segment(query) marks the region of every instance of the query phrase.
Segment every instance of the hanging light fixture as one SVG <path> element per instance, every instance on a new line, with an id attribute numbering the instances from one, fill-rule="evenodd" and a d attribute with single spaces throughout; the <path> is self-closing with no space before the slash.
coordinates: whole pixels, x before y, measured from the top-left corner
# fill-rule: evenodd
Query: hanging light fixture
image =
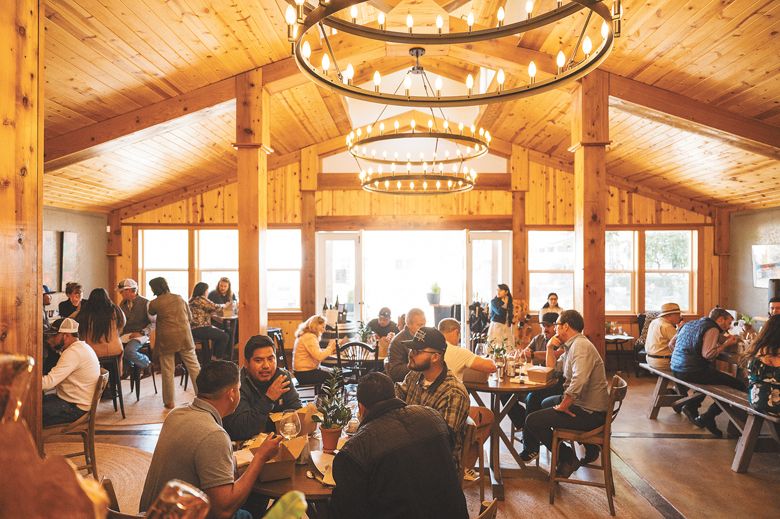
<path id="1" fill-rule="evenodd" d="M 354 8 L 367 0 L 319 0 L 319 5 L 313 7 L 298 0 L 286 0 L 297 9 L 289 14 L 287 20 L 293 55 L 300 70 L 318 84 L 350 97 L 383 104 L 416 107 L 440 107 L 473 106 L 525 97 L 552 90 L 582 77 L 596 68 L 607 58 L 620 31 L 623 11 L 621 0 L 614 0 L 610 8 L 605 1 L 589 0 L 572 0 L 566 4 L 559 0 L 545 12 L 540 3 L 529 0 L 525 2 L 525 18 L 513 23 L 505 23 L 506 10 L 504 6 L 499 7 L 496 16 L 498 22 L 495 27 L 481 27 L 476 24 L 472 11 L 466 16 L 465 31 L 445 32 L 443 18 L 437 15 L 435 32 L 424 32 L 415 24 L 414 13 L 407 13 L 404 26 L 395 28 L 389 26 L 385 13 L 379 12 L 376 20 L 364 25 L 358 19 L 358 10 Z M 341 32 L 384 43 L 396 43 L 419 47 L 447 45 L 467 45 L 509 36 L 516 36 L 532 30 L 552 25 L 570 17 L 577 23 L 573 16 L 582 10 L 587 10 L 587 16 L 581 29 L 577 43 L 572 46 L 572 54 L 567 60 L 562 48 L 558 51 L 557 69 L 546 71 L 539 67 L 542 62 L 518 64 L 518 70 L 512 76 L 508 70 L 502 70 L 502 81 L 491 90 L 475 92 L 473 86 L 473 76 L 465 76 L 461 93 L 431 96 L 412 95 L 408 92 L 387 92 L 374 82 L 374 88 L 364 88 L 348 81 L 341 80 L 341 68 L 338 64 L 336 53 L 339 49 L 330 42 L 324 25 Z M 323 36 L 326 45 L 325 56 L 330 54 L 336 73 L 328 75 L 328 67 L 318 67 L 310 61 L 310 47 L 304 52 L 305 41 L 316 30 Z M 592 28 L 590 22 L 594 14 L 602 20 L 600 27 Z M 530 69 L 547 73 L 544 77 L 524 73 Z M 302 10 L 304 14 L 302 23 L 297 15 Z"/>

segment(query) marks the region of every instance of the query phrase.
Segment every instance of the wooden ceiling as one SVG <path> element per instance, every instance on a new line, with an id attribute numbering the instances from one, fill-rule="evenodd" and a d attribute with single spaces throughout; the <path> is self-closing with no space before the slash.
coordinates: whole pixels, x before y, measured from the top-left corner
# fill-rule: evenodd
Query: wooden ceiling
<path id="1" fill-rule="evenodd" d="M 349 132 L 350 122 L 343 98 L 307 82 L 290 64 L 283 13 L 287 4 L 280 0 L 50 0 L 46 1 L 45 94 L 46 170 L 43 195 L 46 205 L 101 211 L 113 210 L 205 180 L 235 176 L 234 103 L 223 87 L 213 104 L 192 102 L 200 88 L 206 92 L 238 73 L 273 63 L 279 80 L 271 91 L 273 160 L 282 161 L 303 147 L 332 140 Z M 623 33 L 602 70 L 609 72 L 616 94 L 611 100 L 608 170 L 615 179 L 710 205 L 742 209 L 780 206 L 780 11 L 780 3 L 770 0 L 703 1 L 625 0 Z M 479 119 L 496 137 L 569 161 L 569 92 L 566 88 L 527 99 L 484 107 Z M 509 78 L 524 76 L 529 59 L 536 59 L 542 70 L 549 70 L 550 58 L 571 36 L 572 26 L 562 23 L 515 38 L 463 48 L 450 48 L 425 63 L 427 70 L 460 80 L 479 66 L 504 67 Z M 386 44 L 354 46 L 350 35 L 338 34 L 331 39 L 340 48 L 352 48 L 350 59 L 358 71 L 359 80 L 368 80 L 374 67 L 386 73 L 410 66 L 404 49 Z M 451 12 L 450 26 L 464 23 L 453 17 L 473 9 L 479 23 L 494 24 L 498 0 L 467 2 L 436 0 Z M 94 135 L 104 136 L 107 145 L 65 157 L 80 142 L 94 142 Z M 179 117 L 160 118 L 157 107 L 182 98 Z M 399 0 L 375 0 L 360 11 L 362 16 L 374 17 L 376 5 L 387 11 Z"/>

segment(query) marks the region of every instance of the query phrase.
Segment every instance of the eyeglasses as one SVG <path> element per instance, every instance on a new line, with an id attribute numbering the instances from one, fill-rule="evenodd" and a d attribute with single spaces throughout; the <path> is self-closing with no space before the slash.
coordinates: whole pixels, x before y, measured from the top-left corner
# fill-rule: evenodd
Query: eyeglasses
<path id="1" fill-rule="evenodd" d="M 410 354 L 415 355 L 423 353 L 434 354 L 442 353 L 438 351 L 424 350 L 420 350 L 410 349 Z"/>

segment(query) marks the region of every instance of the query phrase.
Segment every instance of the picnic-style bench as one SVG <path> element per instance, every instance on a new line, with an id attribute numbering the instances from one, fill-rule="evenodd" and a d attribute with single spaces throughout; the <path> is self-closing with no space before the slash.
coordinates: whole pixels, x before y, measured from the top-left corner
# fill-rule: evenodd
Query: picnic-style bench
<path id="1" fill-rule="evenodd" d="M 699 384 L 685 381 L 675 377 L 671 370 L 655 368 L 641 362 L 640 367 L 659 377 L 658 378 L 648 415 L 649 419 L 656 419 L 661 407 L 671 407 L 676 404 L 681 405 L 696 395 L 683 397 L 679 395 L 667 393 L 668 383 L 673 382 L 689 388 L 696 393 L 704 394 L 712 398 L 721 409 L 725 412 L 729 419 L 740 432 L 741 436 L 737 444 L 735 455 L 731 468 L 736 472 L 746 472 L 750 462 L 756 443 L 765 420 L 774 423 L 769 428 L 772 437 L 780 445 L 780 439 L 777 424 L 780 424 L 780 417 L 758 412 L 749 405 L 746 393 L 727 386 Z M 744 410 L 747 414 L 746 420 L 734 412 L 734 408 Z"/>

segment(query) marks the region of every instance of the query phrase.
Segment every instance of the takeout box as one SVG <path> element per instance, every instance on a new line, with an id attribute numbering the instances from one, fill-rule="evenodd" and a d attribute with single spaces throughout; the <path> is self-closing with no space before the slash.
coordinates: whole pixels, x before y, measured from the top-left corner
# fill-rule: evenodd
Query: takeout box
<path id="1" fill-rule="evenodd" d="M 306 436 L 316 431 L 318 424 L 311 419 L 315 414 L 319 414 L 313 403 L 310 403 L 305 406 L 297 410 L 298 415 L 301 425 L 301 436 Z M 277 434 L 281 434 L 279 420 L 283 417 L 285 413 L 281 412 L 270 413 L 269 417 L 275 425 Z"/>
<path id="2" fill-rule="evenodd" d="M 553 378 L 554 372 L 554 368 L 550 367 L 542 366 L 534 366 L 527 369 L 527 376 L 529 381 L 533 383 L 544 384 L 549 382 Z"/>
<path id="3" fill-rule="evenodd" d="M 479 383 L 483 384 L 488 382 L 489 374 L 485 372 L 481 372 L 470 368 L 465 368 L 462 375 L 464 383 Z"/>
<path id="4" fill-rule="evenodd" d="M 293 477 L 296 460 L 302 453 L 308 442 L 307 436 L 299 436 L 288 440 L 282 441 L 277 455 L 265 463 L 257 480 L 265 482 L 279 480 Z M 268 436 L 267 434 L 261 434 L 247 442 L 246 446 L 254 455 L 259 448 Z"/>

